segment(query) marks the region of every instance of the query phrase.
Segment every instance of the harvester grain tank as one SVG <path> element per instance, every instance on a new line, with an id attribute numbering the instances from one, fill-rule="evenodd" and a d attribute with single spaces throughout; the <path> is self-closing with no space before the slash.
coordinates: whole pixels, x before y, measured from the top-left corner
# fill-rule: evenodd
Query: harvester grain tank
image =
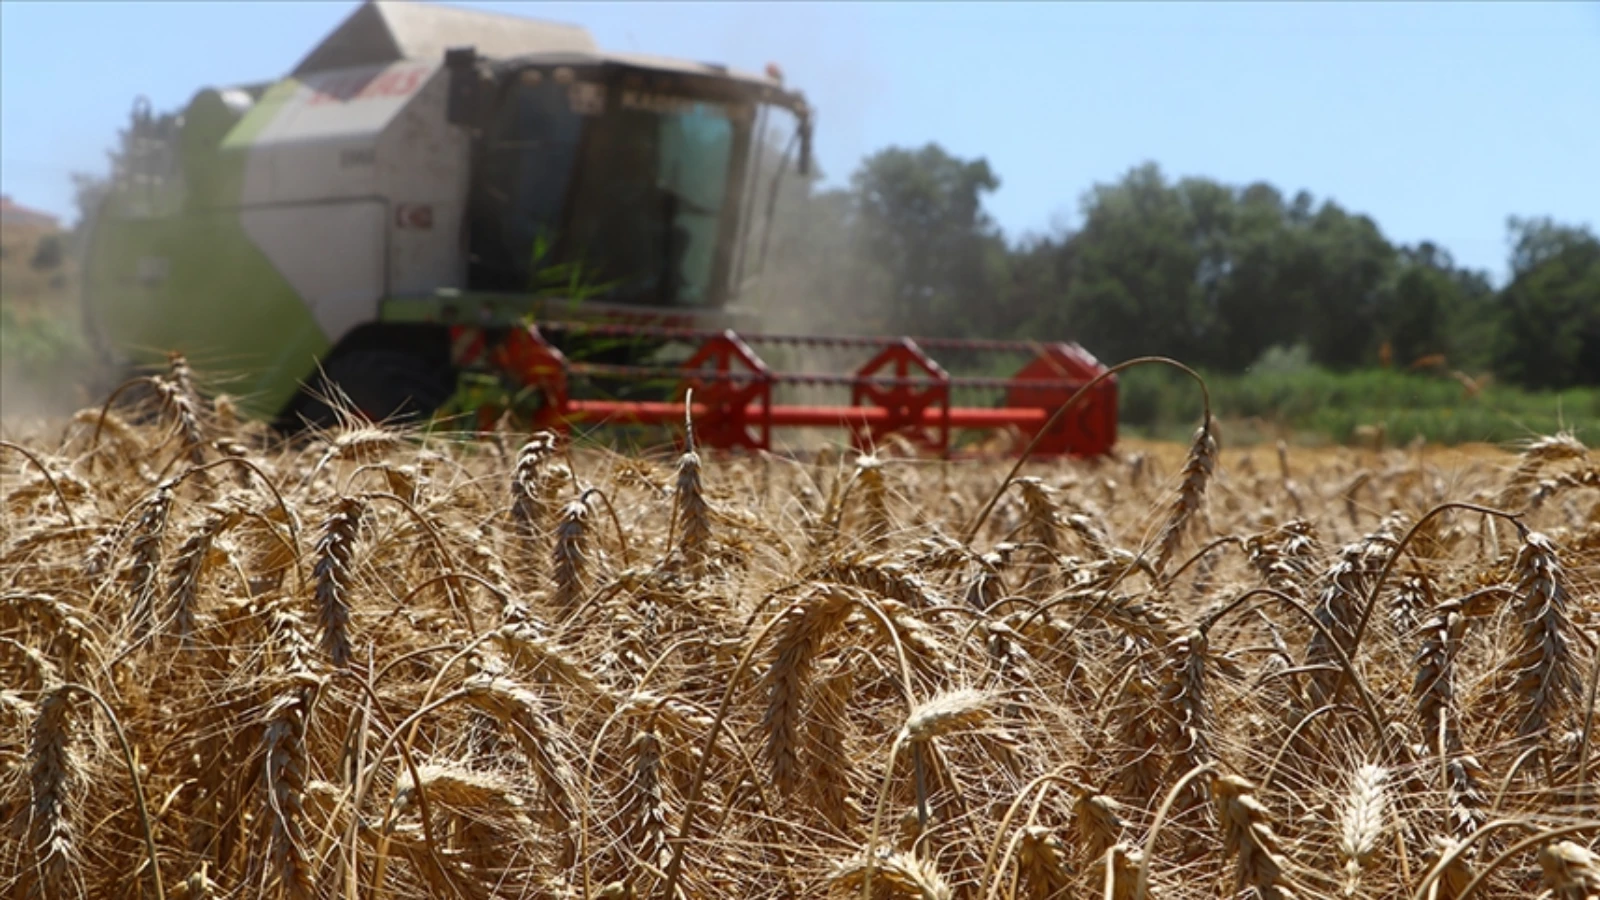
<path id="1" fill-rule="evenodd" d="M 749 323 L 745 289 L 760 269 L 758 231 L 769 223 L 778 180 L 808 171 L 813 111 L 772 66 L 758 74 L 718 65 L 604 51 L 579 27 L 422 3 L 367 2 L 278 81 L 201 90 L 181 113 L 158 116 L 136 107 L 120 168 L 92 226 L 83 277 L 87 328 L 111 357 L 139 364 L 182 351 L 203 371 L 228 374 L 245 411 L 283 423 L 334 424 L 334 389 L 368 418 L 428 414 L 453 395 L 462 371 L 485 371 L 540 397 L 538 424 L 562 429 L 582 420 L 672 421 L 672 402 L 581 398 L 573 385 L 598 379 L 612 386 L 654 373 L 642 358 L 669 340 L 697 347 L 676 371 L 679 391 L 693 387 L 707 434 L 751 434 L 738 421 L 773 427 L 771 387 L 790 377 L 770 370 L 736 331 Z M 851 428 L 861 441 L 910 430 L 947 449 L 952 428 L 985 427 L 997 416 L 1026 431 L 1042 407 L 1104 370 L 1072 344 L 1032 345 L 1028 385 L 1007 387 L 1003 409 L 1026 403 L 1019 415 L 950 413 L 951 379 L 909 338 L 884 338 L 863 345 L 877 352 L 856 375 L 828 375 L 852 393 L 849 407 L 776 407 L 780 424 L 824 423 Z M 1057 452 L 1100 452 L 1115 438 L 1115 384 L 1109 379 L 1058 426 Z M 779 118 L 792 123 L 790 144 L 778 160 L 765 137 Z"/>

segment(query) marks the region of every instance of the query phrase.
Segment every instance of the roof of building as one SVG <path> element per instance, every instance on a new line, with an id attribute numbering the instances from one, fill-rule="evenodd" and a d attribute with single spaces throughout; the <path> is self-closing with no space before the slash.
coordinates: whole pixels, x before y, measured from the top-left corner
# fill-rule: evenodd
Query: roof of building
<path id="1" fill-rule="evenodd" d="M 52 214 L 17 204 L 7 195 L 0 195 L 0 224 L 15 225 L 23 225 L 52 228 L 59 228 L 59 219 Z"/>

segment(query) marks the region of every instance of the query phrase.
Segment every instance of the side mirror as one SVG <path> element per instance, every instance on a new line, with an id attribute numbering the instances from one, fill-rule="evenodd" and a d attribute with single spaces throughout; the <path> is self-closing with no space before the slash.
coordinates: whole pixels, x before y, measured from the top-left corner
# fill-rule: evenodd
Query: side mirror
<path id="1" fill-rule="evenodd" d="M 445 54 L 445 66 L 449 74 L 446 117 L 450 124 L 471 128 L 477 125 L 477 108 L 480 102 L 480 80 L 475 47 L 449 48 Z"/>

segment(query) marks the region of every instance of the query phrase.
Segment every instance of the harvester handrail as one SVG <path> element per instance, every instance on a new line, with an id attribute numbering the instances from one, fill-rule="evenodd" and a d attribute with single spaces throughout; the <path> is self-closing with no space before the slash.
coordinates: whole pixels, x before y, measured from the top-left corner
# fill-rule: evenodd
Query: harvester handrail
<path id="1" fill-rule="evenodd" d="M 804 346 L 826 346 L 868 348 L 890 347 L 909 341 L 921 347 L 933 350 L 966 350 L 1029 353 L 1037 353 L 1040 347 L 1055 344 L 1077 348 L 1075 343 L 988 339 L 905 336 L 901 337 L 747 332 L 730 329 L 747 344 L 782 344 Z M 552 333 L 565 332 L 601 336 L 635 336 L 701 342 L 725 334 L 725 330 L 695 329 L 658 326 L 563 321 L 536 323 L 539 331 Z"/>
<path id="2" fill-rule="evenodd" d="M 1088 379 L 1062 379 L 1040 380 L 974 376 L 939 379 L 928 377 L 907 377 L 807 372 L 781 372 L 759 373 L 747 371 L 724 371 L 684 368 L 574 363 L 569 365 L 570 374 L 609 377 L 643 377 L 680 378 L 689 376 L 698 380 L 737 383 L 746 383 L 764 380 L 787 384 L 848 387 L 865 384 L 884 386 L 927 387 L 944 384 L 954 388 L 984 389 L 1031 388 L 1078 388 Z"/>

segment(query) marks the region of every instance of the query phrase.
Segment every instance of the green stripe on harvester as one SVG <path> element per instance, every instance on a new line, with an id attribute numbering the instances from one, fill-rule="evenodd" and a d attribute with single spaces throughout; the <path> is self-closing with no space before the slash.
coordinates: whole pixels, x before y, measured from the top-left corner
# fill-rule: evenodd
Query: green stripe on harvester
<path id="1" fill-rule="evenodd" d="M 135 216 L 132 205 L 142 197 L 135 188 L 114 193 L 96 233 L 94 253 L 85 273 L 90 309 L 113 347 L 135 363 L 160 364 L 167 350 L 183 351 L 197 371 L 220 381 L 215 387 L 235 395 L 246 412 L 259 416 L 275 415 L 294 394 L 300 380 L 316 372 L 316 361 L 331 349 L 307 306 L 246 233 L 241 222 L 241 192 L 252 146 L 301 85 L 288 79 L 269 88 L 217 146 L 188 148 L 190 153 L 216 153 L 206 185 L 154 216 Z"/>

